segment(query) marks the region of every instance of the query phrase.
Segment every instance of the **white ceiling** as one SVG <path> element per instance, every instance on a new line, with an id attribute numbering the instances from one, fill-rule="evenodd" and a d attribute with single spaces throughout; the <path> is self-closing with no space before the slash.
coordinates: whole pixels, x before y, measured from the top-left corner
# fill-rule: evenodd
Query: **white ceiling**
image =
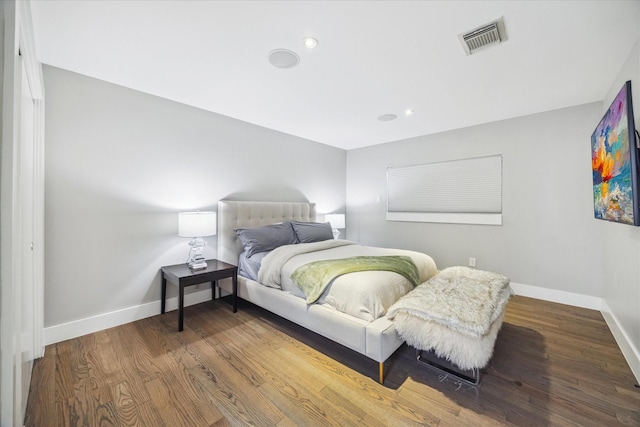
<path id="1" fill-rule="evenodd" d="M 602 100 L 640 34 L 640 1 L 193 1 L 31 1 L 38 56 L 41 62 L 328 145 L 350 149 Z M 508 41 L 466 57 L 457 35 L 504 16 Z M 300 55 L 301 63 L 293 69 L 278 69 L 268 63 L 267 54 L 275 48 L 291 49 Z M 304 36 L 316 37 L 320 43 L 313 51 L 303 47 Z M 376 118 L 389 113 L 399 115 L 395 121 L 381 122 Z M 412 116 L 403 116 L 407 107 L 416 110 Z"/>

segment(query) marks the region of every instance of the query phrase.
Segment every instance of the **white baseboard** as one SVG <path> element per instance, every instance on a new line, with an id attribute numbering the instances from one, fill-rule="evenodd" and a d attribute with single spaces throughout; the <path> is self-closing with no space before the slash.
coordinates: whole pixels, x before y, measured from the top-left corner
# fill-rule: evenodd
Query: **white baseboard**
<path id="1" fill-rule="evenodd" d="M 516 283 L 511 282 L 511 286 L 515 294 L 542 300 L 601 311 L 606 322 L 636 378 L 640 383 L 640 354 L 619 324 L 607 305 L 601 298 Z M 149 303 L 127 308 L 45 328 L 44 333 L 45 346 L 138 320 L 160 314 L 161 305 L 159 300 Z M 185 295 L 185 307 L 211 300 L 211 289 L 205 289 Z M 166 311 L 176 310 L 178 306 L 178 298 L 174 297 L 167 300 Z"/>
<path id="2" fill-rule="evenodd" d="M 45 345 L 52 344 L 95 332 L 128 323 L 156 315 L 160 314 L 161 308 L 160 300 L 139 305 L 74 321 L 44 328 L 44 337 Z M 194 292 L 185 295 L 185 307 L 211 300 L 212 296 L 211 289 L 206 289 Z M 166 305 L 166 311 L 178 310 L 178 297 L 168 298 Z M 177 326 L 177 315 L 176 317 L 176 328 Z"/>
<path id="3" fill-rule="evenodd" d="M 160 300 L 127 308 L 45 328 L 44 333 L 45 345 L 48 345 L 131 322 L 156 315 L 160 313 Z M 603 300 L 599 298 L 550 289 L 514 283 L 512 281 L 511 286 L 516 294 L 543 300 L 561 303 L 590 309 L 601 310 Z M 211 289 L 205 289 L 185 295 L 185 306 L 201 303 L 211 299 Z M 176 310 L 178 306 L 178 297 L 168 298 L 166 309 L 168 311 Z"/>
<path id="4" fill-rule="evenodd" d="M 557 290 L 521 284 L 511 282 L 511 286 L 516 295 L 524 296 L 542 300 L 564 304 L 584 308 L 601 311 L 603 302 L 601 298 Z"/>
<path id="5" fill-rule="evenodd" d="M 512 281 L 511 286 L 516 295 L 524 296 L 547 301 L 560 303 L 600 311 L 612 334 L 636 379 L 640 384 L 640 352 L 635 347 L 606 303 L 602 298 L 595 297 L 555 290 L 514 283 Z"/>
<path id="6" fill-rule="evenodd" d="M 632 371 L 639 385 L 640 383 L 640 353 L 639 349 L 634 347 L 626 332 L 622 329 L 616 317 L 611 311 L 606 302 L 603 302 L 603 307 L 601 312 L 607 324 Z"/>

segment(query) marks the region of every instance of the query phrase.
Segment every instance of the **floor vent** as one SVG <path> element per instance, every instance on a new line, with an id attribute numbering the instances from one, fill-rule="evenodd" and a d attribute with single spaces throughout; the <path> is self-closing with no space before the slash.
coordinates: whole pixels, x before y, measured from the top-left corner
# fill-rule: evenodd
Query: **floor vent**
<path id="1" fill-rule="evenodd" d="M 459 35 L 459 38 L 467 55 L 470 55 L 485 47 L 506 41 L 506 34 L 504 30 L 504 25 L 503 18 L 501 18 L 488 24 L 484 25 L 466 33 Z"/>

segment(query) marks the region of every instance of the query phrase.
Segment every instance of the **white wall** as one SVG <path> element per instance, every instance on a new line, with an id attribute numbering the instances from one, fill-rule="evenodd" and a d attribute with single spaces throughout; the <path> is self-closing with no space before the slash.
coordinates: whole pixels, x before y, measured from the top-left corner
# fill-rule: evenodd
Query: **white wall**
<path id="1" fill-rule="evenodd" d="M 602 114 L 600 102 L 544 113 L 350 151 L 347 155 L 347 238 L 367 244 L 402 247 L 427 252 L 433 256 L 439 268 L 455 265 L 467 265 L 469 257 L 477 258 L 477 267 L 506 274 L 515 283 L 593 297 L 602 297 L 604 293 L 604 268 L 601 227 L 593 217 L 592 188 L 590 169 L 590 136 Z M 390 167 L 492 155 L 503 155 L 503 226 L 396 222 L 385 222 L 386 167 Z"/>
<path id="2" fill-rule="evenodd" d="M 619 343 L 629 342 L 628 349 L 621 345 L 629 363 L 640 381 L 640 227 L 634 227 L 610 223 L 604 223 L 603 228 L 604 292 L 605 306 L 603 311 L 619 329 L 611 328 L 620 335 L 616 337 Z M 613 83 L 603 103 L 602 114 L 606 111 L 612 101 L 627 80 L 632 80 L 632 95 L 636 128 L 640 128 L 640 39 L 639 39 L 617 77 Z"/>
<path id="3" fill-rule="evenodd" d="M 316 201 L 319 214 L 344 209 L 346 157 L 345 151 L 270 130 L 52 67 L 44 69 L 46 93 L 46 254 L 45 325 L 48 329 L 71 322 L 151 303 L 159 313 L 160 266 L 184 262 L 188 253 L 187 239 L 177 237 L 177 211 L 193 209 L 215 209 L 219 199 Z M 206 256 L 216 257 L 216 237 L 207 238 Z M 177 294 L 171 286 L 169 297 Z"/>

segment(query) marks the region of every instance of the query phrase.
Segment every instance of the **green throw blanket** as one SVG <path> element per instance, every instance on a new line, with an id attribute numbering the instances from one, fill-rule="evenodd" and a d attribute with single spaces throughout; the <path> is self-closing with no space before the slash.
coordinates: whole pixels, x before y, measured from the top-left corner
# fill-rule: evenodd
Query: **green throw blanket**
<path id="1" fill-rule="evenodd" d="M 349 258 L 317 261 L 306 264 L 296 269 L 291 277 L 305 294 L 307 303 L 312 304 L 318 300 L 328 285 L 336 278 L 345 274 L 364 271 L 390 271 L 400 274 L 409 280 L 416 287 L 419 283 L 419 274 L 416 266 L 410 257 L 406 256 L 358 256 Z"/>

